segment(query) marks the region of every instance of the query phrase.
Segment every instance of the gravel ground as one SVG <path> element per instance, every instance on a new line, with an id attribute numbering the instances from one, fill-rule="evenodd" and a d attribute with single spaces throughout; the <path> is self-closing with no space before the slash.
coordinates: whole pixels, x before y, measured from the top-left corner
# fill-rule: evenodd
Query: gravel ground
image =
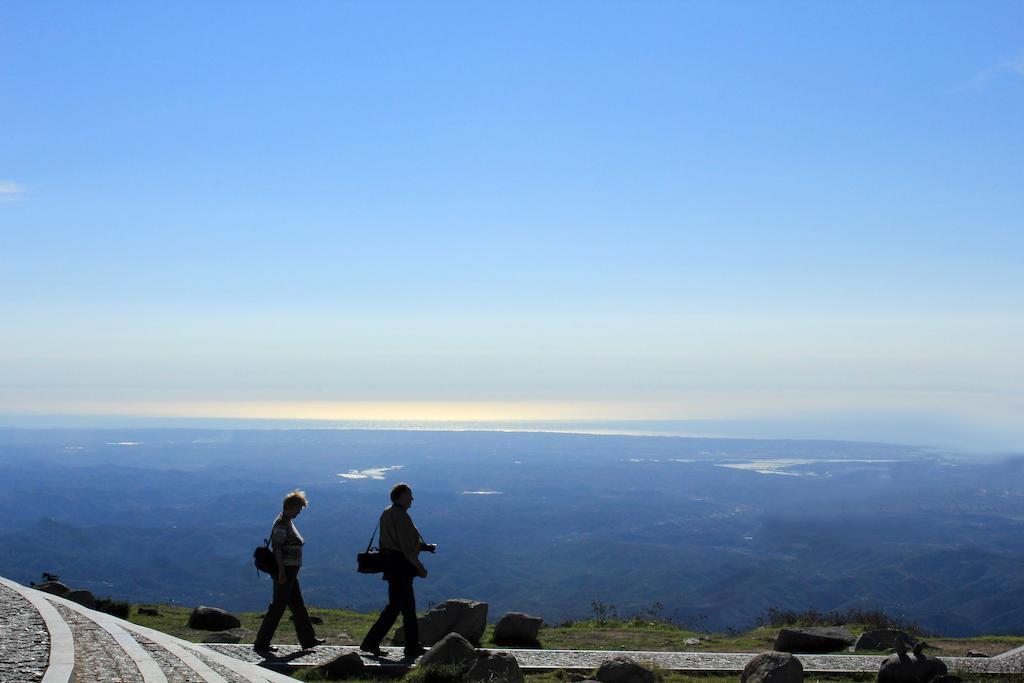
<path id="1" fill-rule="evenodd" d="M 62 617 L 70 626 L 73 634 L 75 647 L 75 679 L 79 681 L 89 681 L 93 683 L 142 683 L 143 679 L 136 665 L 109 634 L 89 620 L 64 606 L 54 603 L 55 607 Z"/>
<path id="2" fill-rule="evenodd" d="M 167 679 L 168 683 L 204 683 L 203 678 L 170 652 L 143 636 L 133 633 L 132 637 L 156 660 Z"/>
<path id="3" fill-rule="evenodd" d="M 49 662 L 49 634 L 42 618 L 33 606 L 16 592 L 0 584 L 0 683 L 34 683 L 42 679 Z"/>

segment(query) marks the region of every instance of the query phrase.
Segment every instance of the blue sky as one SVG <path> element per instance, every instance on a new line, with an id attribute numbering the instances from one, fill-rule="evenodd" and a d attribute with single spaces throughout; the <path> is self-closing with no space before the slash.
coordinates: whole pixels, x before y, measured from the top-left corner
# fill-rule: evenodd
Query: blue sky
<path id="1" fill-rule="evenodd" d="M 576 2 L 510 3 L 64 3 L 12 2 L 0 9 L 0 414 L 79 414 L 436 419 L 840 419 L 873 415 L 957 422 L 1002 447 L 1024 447 L 1024 268 L 1024 6 L 1017 2 L 907 3 Z"/>

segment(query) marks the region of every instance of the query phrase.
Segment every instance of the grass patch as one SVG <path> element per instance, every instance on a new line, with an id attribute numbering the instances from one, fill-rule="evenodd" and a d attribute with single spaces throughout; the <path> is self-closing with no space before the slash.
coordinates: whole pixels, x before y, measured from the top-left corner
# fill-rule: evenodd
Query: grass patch
<path id="1" fill-rule="evenodd" d="M 357 645 L 376 619 L 376 614 L 369 615 L 342 610 L 319 609 L 310 607 L 310 615 L 322 619 L 323 623 L 314 626 L 318 636 L 327 638 L 327 645 Z M 210 632 L 190 629 L 187 624 L 191 608 L 174 606 L 145 604 L 136 606 L 131 609 L 130 621 L 145 626 L 194 642 L 201 642 Z M 262 612 L 242 612 L 235 615 L 240 619 L 243 632 L 243 642 L 252 642 L 262 621 Z M 273 641 L 279 644 L 297 644 L 297 638 L 290 618 L 290 613 L 286 610 Z M 159 616 L 139 615 L 138 606 L 158 610 Z"/>
<path id="2" fill-rule="evenodd" d="M 663 623 L 638 623 L 631 620 L 606 619 L 580 621 L 558 626 L 541 628 L 538 637 L 544 649 L 592 649 L 596 650 L 613 649 L 667 651 L 680 651 L 700 649 L 685 643 L 686 639 L 699 638 L 704 634 Z"/>
<path id="3" fill-rule="evenodd" d="M 424 667 L 414 667 L 402 680 L 406 683 L 459 683 L 462 679 L 464 668 L 457 665 L 432 665 Z"/>

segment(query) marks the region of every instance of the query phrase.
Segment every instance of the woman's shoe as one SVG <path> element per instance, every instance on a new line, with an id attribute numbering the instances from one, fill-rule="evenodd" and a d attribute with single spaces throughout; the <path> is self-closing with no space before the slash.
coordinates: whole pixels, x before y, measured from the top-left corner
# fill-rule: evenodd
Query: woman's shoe
<path id="1" fill-rule="evenodd" d="M 316 638 L 309 644 L 302 645 L 302 650 L 307 650 L 312 649 L 318 646 L 326 643 L 326 638 Z"/>
<path id="2" fill-rule="evenodd" d="M 361 651 L 369 653 L 375 657 L 383 657 L 384 653 L 381 649 L 379 645 L 371 646 L 364 643 L 359 646 Z"/>

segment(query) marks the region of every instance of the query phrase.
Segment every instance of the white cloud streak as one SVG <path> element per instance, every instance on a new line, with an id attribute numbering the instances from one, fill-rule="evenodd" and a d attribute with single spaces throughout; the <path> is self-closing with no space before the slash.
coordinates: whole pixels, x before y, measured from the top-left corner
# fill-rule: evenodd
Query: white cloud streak
<path id="1" fill-rule="evenodd" d="M 12 201 L 17 199 L 25 194 L 25 188 L 21 185 L 12 181 L 0 180 L 0 201 Z"/>
<path id="2" fill-rule="evenodd" d="M 1024 53 L 1015 58 L 1001 62 L 979 71 L 971 81 L 959 87 L 954 88 L 952 92 L 959 92 L 983 88 L 1002 76 L 1007 76 L 1019 78 L 1024 78 Z"/>

